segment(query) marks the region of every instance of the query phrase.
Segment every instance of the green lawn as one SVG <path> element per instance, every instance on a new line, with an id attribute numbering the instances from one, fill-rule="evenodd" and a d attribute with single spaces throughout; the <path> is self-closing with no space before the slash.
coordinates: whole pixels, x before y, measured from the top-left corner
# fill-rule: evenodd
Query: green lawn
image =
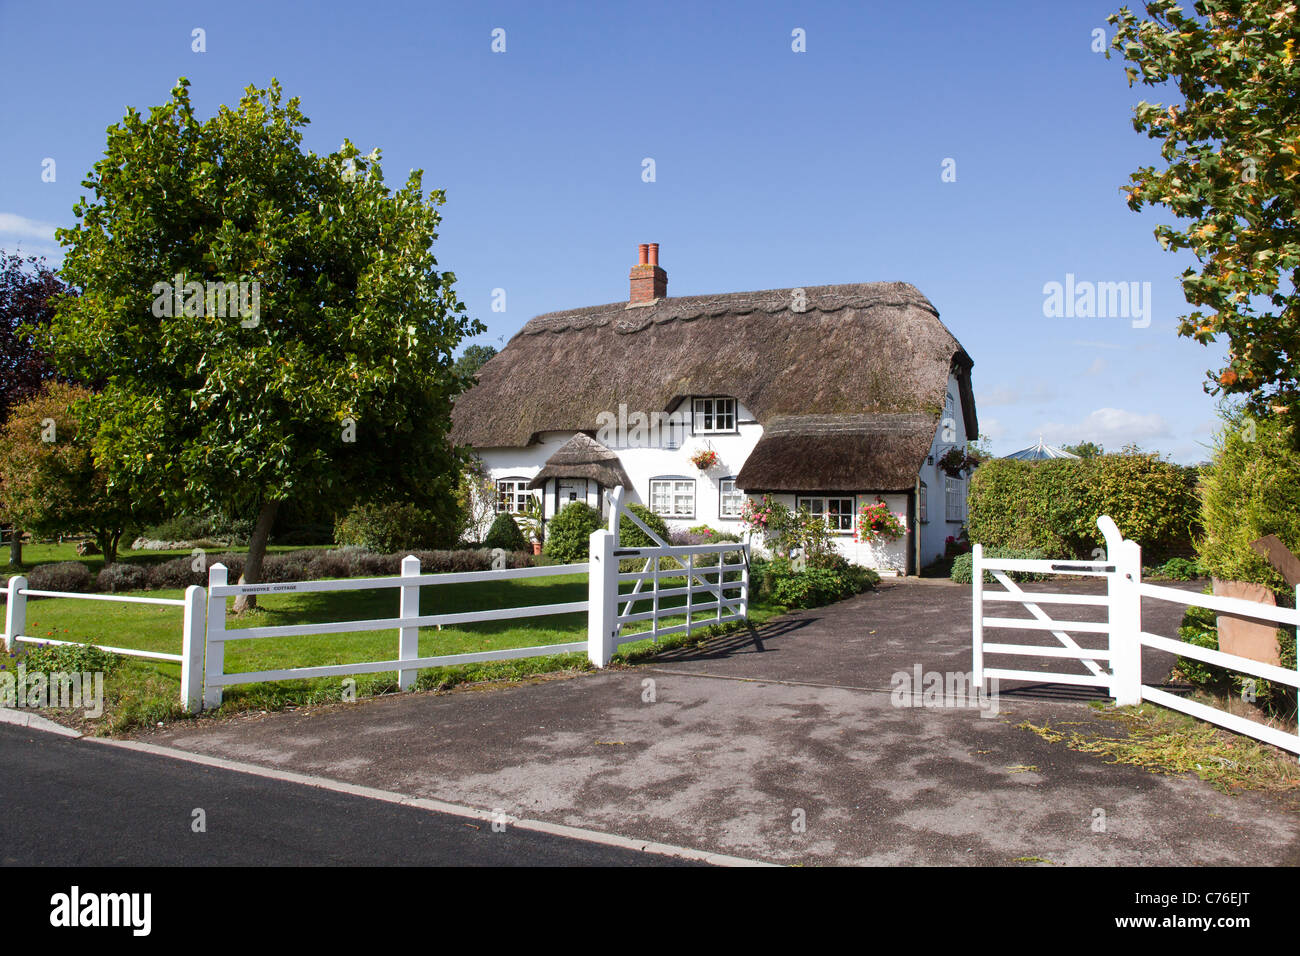
<path id="1" fill-rule="evenodd" d="M 27 634 L 53 639 L 174 653 L 181 653 L 181 608 L 61 599 L 32 600 L 27 605 Z M 226 673 L 394 659 L 397 655 L 397 630 L 226 642 Z M 106 680 L 106 718 L 96 723 L 96 732 L 122 732 L 141 725 L 179 718 L 180 667 L 176 664 L 122 658 Z M 419 653 L 426 656 L 567 643 L 586 640 L 586 613 L 560 615 L 420 629 Z M 229 629 L 396 617 L 399 591 L 390 589 L 259 595 L 259 608 L 237 618 L 228 616 Z M 586 574 L 422 587 L 421 613 L 426 614 L 583 601 L 588 597 Z M 345 679 L 336 677 L 260 683 L 226 688 L 222 712 L 277 709 L 289 706 L 341 700 Z M 516 679 L 534 674 L 589 666 L 583 653 L 421 670 L 416 689 L 443 687 L 468 680 Z M 358 697 L 396 691 L 395 672 L 355 676 Z M 620 658 L 634 657 L 655 646 L 648 638 L 621 647 Z M 750 621 L 757 623 L 785 609 L 751 604 Z M 179 598 L 182 591 L 134 592 L 139 596 Z M 634 611 L 650 610 L 650 601 L 639 601 Z M 685 599 L 664 599 L 663 606 L 675 606 Z M 663 588 L 682 584 L 663 579 Z M 708 634 L 702 627 L 691 640 Z M 669 641 L 681 643 L 685 638 L 675 635 Z M 685 621 L 682 615 L 664 625 Z"/>

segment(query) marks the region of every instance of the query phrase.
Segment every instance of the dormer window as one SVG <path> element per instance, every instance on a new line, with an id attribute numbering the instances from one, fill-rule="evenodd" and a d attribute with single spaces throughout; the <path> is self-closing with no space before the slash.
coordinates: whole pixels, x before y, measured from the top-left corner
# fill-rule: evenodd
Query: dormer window
<path id="1" fill-rule="evenodd" d="M 709 398 L 696 398 L 693 402 L 693 430 L 695 434 L 707 433 L 736 432 L 736 403 L 735 398 L 711 397 Z"/>

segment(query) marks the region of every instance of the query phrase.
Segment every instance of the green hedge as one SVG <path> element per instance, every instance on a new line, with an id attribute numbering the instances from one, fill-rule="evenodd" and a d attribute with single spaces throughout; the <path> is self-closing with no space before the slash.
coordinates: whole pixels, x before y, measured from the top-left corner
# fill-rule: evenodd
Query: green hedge
<path id="1" fill-rule="evenodd" d="M 620 518 L 619 527 L 619 546 L 626 548 L 643 548 L 654 547 L 656 543 L 625 515 Z M 627 509 L 634 514 L 665 542 L 669 541 L 670 533 L 663 518 L 641 504 L 628 504 Z"/>
<path id="2" fill-rule="evenodd" d="M 1083 459 L 1060 459 L 1037 462 L 997 459 L 981 464 L 971 479 L 968 506 L 969 540 L 989 546 L 1040 550 L 1052 558 L 1093 559 L 1094 549 L 1106 546 L 1095 521 L 1104 513 L 1113 518 L 1122 534 L 1142 545 L 1145 562 L 1154 564 L 1173 556 L 1191 556 L 1199 517 L 1195 469 L 1179 466 L 1154 455 L 1134 452 Z"/>
<path id="3" fill-rule="evenodd" d="M 384 553 L 442 547 L 448 542 L 447 526 L 434 515 L 409 503 L 367 503 L 355 506 L 336 522 L 334 536 L 335 543 L 341 546 L 354 545 L 376 553 Z"/>
<path id="4" fill-rule="evenodd" d="M 1205 471 L 1201 486 L 1203 535 L 1196 541 L 1200 567 L 1207 575 L 1223 579 L 1263 584 L 1286 596 L 1290 591 L 1281 575 L 1249 546 L 1252 541 L 1273 533 L 1292 551 L 1300 551 L 1300 457 L 1283 426 L 1273 420 L 1252 420 L 1237 412 L 1229 412 L 1216 438 L 1212 463 Z"/>
<path id="5" fill-rule="evenodd" d="M 1000 546 L 990 546 L 983 551 L 986 558 L 1038 560 L 1046 560 L 1052 557 L 1040 549 L 1034 548 L 1025 549 Z M 970 584 L 973 578 L 973 553 L 967 552 L 954 557 L 950 573 L 951 580 L 957 583 Z M 1015 571 L 1008 573 L 1011 578 L 1018 581 L 1049 579 L 1054 575 Z M 993 583 L 995 579 L 990 572 L 984 571 L 985 583 Z"/>

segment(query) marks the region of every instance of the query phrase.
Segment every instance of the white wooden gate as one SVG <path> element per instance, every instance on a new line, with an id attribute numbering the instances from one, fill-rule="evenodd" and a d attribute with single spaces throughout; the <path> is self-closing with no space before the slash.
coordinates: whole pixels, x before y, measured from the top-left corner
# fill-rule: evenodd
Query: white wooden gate
<path id="1" fill-rule="evenodd" d="M 1292 733 L 1196 702 L 1141 682 L 1141 648 L 1152 647 L 1295 688 L 1300 687 L 1300 672 L 1205 648 L 1142 629 L 1142 597 L 1229 613 L 1300 628 L 1300 611 L 1240 599 L 1193 593 L 1141 581 L 1141 546 L 1123 538 L 1112 519 L 1104 515 L 1097 521 L 1108 546 L 1105 560 L 1092 561 L 1000 559 L 984 557 L 982 545 L 975 545 L 972 566 L 972 627 L 973 681 L 982 691 L 985 678 L 992 678 L 1105 687 L 1118 706 L 1129 706 L 1148 700 L 1300 754 L 1300 732 Z M 1105 596 L 1022 590 L 1007 575 L 1015 571 L 1044 574 L 1102 576 L 1108 581 Z M 1011 655 L 1068 659 L 1080 662 L 1089 673 L 1053 673 L 986 666 L 985 658 L 989 655 Z M 1059 641 L 1061 647 L 986 642 L 985 631 L 991 629 L 1047 630 Z M 1106 608 L 1105 621 L 1064 621 L 1052 619 L 1040 606 L 1069 604 Z M 1029 619 L 985 615 L 985 602 L 1017 602 L 1029 609 Z M 1106 648 L 1083 648 L 1070 633 L 1106 635 Z M 986 570 L 1005 590 L 987 590 L 983 579 Z"/>

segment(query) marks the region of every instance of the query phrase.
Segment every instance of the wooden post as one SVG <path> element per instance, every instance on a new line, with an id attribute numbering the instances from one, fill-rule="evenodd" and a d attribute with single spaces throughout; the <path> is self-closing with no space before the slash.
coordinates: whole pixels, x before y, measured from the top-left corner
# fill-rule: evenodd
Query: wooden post
<path id="1" fill-rule="evenodd" d="M 590 542 L 588 605 L 588 655 L 592 664 L 602 668 L 608 665 L 617 647 L 617 633 L 618 561 L 614 554 L 616 534 L 603 528 L 592 533 Z"/>
<path id="2" fill-rule="evenodd" d="M 419 657 L 418 639 L 419 635 L 419 628 L 415 626 L 404 626 L 399 629 L 398 660 L 412 660 Z M 420 613 L 420 587 L 403 585 L 400 589 L 399 608 L 399 617 L 404 619 L 418 617 Z M 420 559 L 415 556 L 409 555 L 403 558 L 401 565 L 401 576 L 406 577 L 417 577 L 421 574 Z M 418 669 L 398 670 L 399 690 L 411 690 L 418 675 Z"/>
<path id="3" fill-rule="evenodd" d="M 186 588 L 183 627 L 181 677 L 181 699 L 186 712 L 197 712 L 203 708 L 203 680 L 205 624 L 204 605 L 206 597 L 204 589 L 196 584 Z"/>
<path id="4" fill-rule="evenodd" d="M 982 693 L 984 689 L 983 636 L 983 609 L 982 605 L 983 567 L 983 544 L 974 544 L 972 558 L 972 683 L 976 689 Z"/>
<path id="5" fill-rule="evenodd" d="M 5 635 L 6 649 L 9 653 L 16 655 L 22 653 L 23 645 L 17 639 L 26 628 L 26 595 L 21 593 L 28 583 L 24 575 L 16 575 L 8 579 Z"/>
<path id="6" fill-rule="evenodd" d="M 212 593 L 214 587 L 222 587 L 228 585 L 228 569 L 222 564 L 218 563 L 209 567 L 209 584 L 204 646 L 204 684 L 203 705 L 204 709 L 216 709 L 222 705 L 223 687 L 213 681 L 224 675 L 224 643 L 226 612 L 226 595 L 216 596 Z"/>

